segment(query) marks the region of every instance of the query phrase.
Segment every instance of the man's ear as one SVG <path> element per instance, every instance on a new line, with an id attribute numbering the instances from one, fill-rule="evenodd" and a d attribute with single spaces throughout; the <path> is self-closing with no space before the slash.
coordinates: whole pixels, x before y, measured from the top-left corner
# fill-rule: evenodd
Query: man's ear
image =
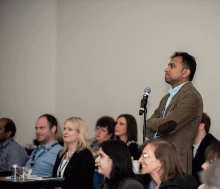
<path id="1" fill-rule="evenodd" d="M 10 138 L 10 137 L 12 133 L 12 131 L 8 131 L 7 133 L 6 131 L 6 137 L 9 138 Z"/>
<path id="2" fill-rule="evenodd" d="M 186 77 L 184 78 L 189 77 L 190 73 L 191 73 L 190 69 L 183 69 L 182 73 L 182 77 Z"/>
<path id="3" fill-rule="evenodd" d="M 51 130 L 52 130 L 52 132 L 56 133 L 57 128 L 54 124 Z"/>
<path id="4" fill-rule="evenodd" d="M 200 123 L 199 128 L 201 130 L 203 130 L 205 128 L 205 124 L 204 123 Z"/>

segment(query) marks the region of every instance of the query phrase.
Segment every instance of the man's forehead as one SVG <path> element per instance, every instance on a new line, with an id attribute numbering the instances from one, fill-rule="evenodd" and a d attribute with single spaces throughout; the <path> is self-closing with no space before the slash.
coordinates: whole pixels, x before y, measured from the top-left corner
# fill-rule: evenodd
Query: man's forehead
<path id="1" fill-rule="evenodd" d="M 0 127 L 4 127 L 6 125 L 6 121 L 2 119 L 0 119 Z"/>
<path id="2" fill-rule="evenodd" d="M 180 56 L 179 56 L 172 58 L 170 61 L 170 63 L 178 63 L 176 62 L 182 63 L 183 58 Z"/>
<path id="3" fill-rule="evenodd" d="M 38 119 L 36 123 L 36 126 L 48 126 L 49 124 L 49 123 L 46 117 L 42 117 Z"/>

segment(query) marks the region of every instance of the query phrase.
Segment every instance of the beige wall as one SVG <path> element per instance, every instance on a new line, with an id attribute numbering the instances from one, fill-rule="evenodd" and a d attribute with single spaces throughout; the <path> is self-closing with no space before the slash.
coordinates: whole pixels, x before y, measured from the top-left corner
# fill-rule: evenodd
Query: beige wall
<path id="1" fill-rule="evenodd" d="M 140 101 L 145 87 L 150 87 L 152 91 L 149 97 L 147 118 L 151 115 L 170 86 L 164 83 L 164 69 L 168 63 L 170 55 L 175 51 L 182 50 L 196 57 L 198 65 L 196 74 L 193 83 L 203 96 L 204 104 L 204 111 L 208 113 L 212 119 L 211 133 L 220 140 L 220 135 L 218 131 L 219 119 L 219 78 L 220 40 L 219 34 L 220 26 L 220 4 L 218 0 L 207 1 L 203 0 L 178 1 L 148 0 L 71 0 L 56 1 L 52 0 L 2 0 L 0 4 L 0 37 L 1 41 L 0 46 L 0 92 L 0 117 L 6 116 L 12 118 L 17 124 L 18 132 L 16 137 L 20 143 L 31 143 L 34 137 L 34 128 L 37 117 L 44 113 L 52 113 L 57 117 L 62 127 L 65 119 L 71 116 L 79 116 L 84 118 L 87 123 L 90 137 L 94 136 L 94 126 L 96 121 L 100 116 L 109 115 L 116 119 L 121 113 L 130 113 L 136 117 L 139 128 L 139 143 L 142 142 L 142 128 L 143 116 L 139 116 Z"/>
<path id="2" fill-rule="evenodd" d="M 32 143 L 32 141 L 35 137 L 34 129 L 36 120 L 42 113 L 49 112 L 55 114 L 56 100 L 56 34 L 56 1 L 28 0 L 5 0 L 0 2 L 0 42 L 0 89 L 1 93 L 0 98 L 0 117 L 10 117 L 15 121 L 17 128 L 16 138 L 18 139 L 20 143 Z"/>

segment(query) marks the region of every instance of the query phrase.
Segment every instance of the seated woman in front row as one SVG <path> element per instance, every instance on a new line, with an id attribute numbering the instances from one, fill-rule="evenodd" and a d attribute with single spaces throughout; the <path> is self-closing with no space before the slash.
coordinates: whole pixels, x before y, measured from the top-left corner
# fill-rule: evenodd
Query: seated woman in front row
<path id="1" fill-rule="evenodd" d="M 107 140 L 109 141 L 104 141 L 100 146 L 99 155 L 96 159 L 95 162 L 97 163 L 98 167 L 98 171 L 99 173 L 104 175 L 105 176 L 105 180 L 104 181 L 100 187 L 100 189 L 144 189 L 143 185 L 138 181 L 135 179 L 135 175 L 133 171 L 131 156 L 129 150 L 127 146 L 123 141 L 117 140 Z"/>
<path id="2" fill-rule="evenodd" d="M 60 150 L 53 170 L 53 176 L 61 177 L 65 177 L 63 189 L 65 188 L 84 189 L 93 189 L 93 179 L 95 164 L 94 158 L 92 154 L 89 149 L 87 149 L 88 144 L 87 143 L 88 138 L 87 135 L 87 129 L 85 121 L 81 118 L 77 117 L 72 117 L 67 119 L 64 126 L 63 136 L 64 144 L 64 148 Z"/>
<path id="3" fill-rule="evenodd" d="M 178 154 L 175 146 L 171 143 L 167 141 L 159 139 L 152 139 L 144 142 L 142 146 L 142 154 L 139 161 L 142 166 L 142 174 L 150 174 L 152 179 L 146 188 L 147 189 L 184 189 L 197 189 L 198 183 L 196 179 L 191 175 L 182 172 L 182 168 Z"/>

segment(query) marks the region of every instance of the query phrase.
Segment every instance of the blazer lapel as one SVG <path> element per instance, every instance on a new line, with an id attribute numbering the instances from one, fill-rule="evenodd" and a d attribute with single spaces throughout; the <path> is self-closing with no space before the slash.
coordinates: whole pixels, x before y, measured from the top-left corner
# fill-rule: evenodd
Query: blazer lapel
<path id="1" fill-rule="evenodd" d="M 180 96 L 181 96 L 183 92 L 187 90 L 188 88 L 192 86 L 192 84 L 190 80 L 189 82 L 182 86 L 179 90 L 171 100 L 167 108 L 166 107 L 165 116 L 169 114 L 176 106 L 177 104 L 176 102 L 179 97 Z"/>

